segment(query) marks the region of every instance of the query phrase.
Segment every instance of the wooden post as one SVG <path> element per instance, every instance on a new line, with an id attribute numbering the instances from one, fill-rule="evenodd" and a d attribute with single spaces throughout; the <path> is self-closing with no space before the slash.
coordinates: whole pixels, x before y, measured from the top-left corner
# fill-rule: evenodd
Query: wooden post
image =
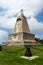
<path id="1" fill-rule="evenodd" d="M 0 44 L 0 51 L 2 51 L 2 48 Z"/>

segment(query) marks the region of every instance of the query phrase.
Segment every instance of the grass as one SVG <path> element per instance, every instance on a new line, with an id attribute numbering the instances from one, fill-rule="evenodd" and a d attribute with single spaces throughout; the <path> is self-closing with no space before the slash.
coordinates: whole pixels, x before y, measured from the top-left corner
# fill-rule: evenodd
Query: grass
<path id="1" fill-rule="evenodd" d="M 15 46 L 8 47 L 10 46 L 2 46 L 2 51 L 0 51 L 0 65 L 43 65 L 43 46 L 32 46 L 31 49 L 32 54 L 35 55 L 39 56 L 39 58 L 37 59 L 31 60 L 31 61 L 27 59 L 28 60 L 20 58 L 20 56 L 24 55 L 25 53 L 25 48 L 21 46 L 16 47 L 18 46 L 13 47 Z"/>

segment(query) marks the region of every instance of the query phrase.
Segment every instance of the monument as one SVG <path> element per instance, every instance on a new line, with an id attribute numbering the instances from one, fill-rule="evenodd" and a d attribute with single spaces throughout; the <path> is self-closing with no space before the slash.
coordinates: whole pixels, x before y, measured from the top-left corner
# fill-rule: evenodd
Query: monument
<path id="1" fill-rule="evenodd" d="M 8 42 L 4 42 L 4 44 L 8 46 L 13 45 L 17 45 L 15 44 L 20 45 L 24 45 L 25 44 L 26 45 L 33 44 L 37 41 L 35 41 L 35 36 L 34 38 L 35 35 L 30 33 L 29 27 L 27 21 L 26 17 L 24 15 L 22 11 L 21 14 L 17 17 L 16 24 L 15 25 L 13 34 L 9 34 L 8 37 Z"/>
<path id="2" fill-rule="evenodd" d="M 28 25 L 27 20 L 22 11 L 21 14 L 17 17 L 16 24 L 15 25 L 13 34 L 9 34 L 8 37 L 8 42 L 3 42 L 4 45 L 11 46 L 20 45 L 24 45 L 26 49 L 25 57 L 26 56 L 32 56 L 32 54 L 30 50 L 30 45 L 35 45 L 36 43 L 35 39 L 35 35 L 30 33 L 30 30 Z"/>

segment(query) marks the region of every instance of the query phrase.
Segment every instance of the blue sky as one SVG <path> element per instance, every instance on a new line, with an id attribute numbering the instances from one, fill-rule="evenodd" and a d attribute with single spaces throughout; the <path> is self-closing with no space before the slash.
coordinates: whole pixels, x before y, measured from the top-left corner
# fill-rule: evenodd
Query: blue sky
<path id="1" fill-rule="evenodd" d="M 30 30 L 31 33 L 35 34 L 35 36 L 42 39 L 43 37 L 43 0 L 23 0 L 25 1 L 21 0 L 0 0 L 0 45 L 3 41 L 7 41 L 8 39 L 8 34 L 9 34 L 13 33 L 15 24 L 16 22 L 17 16 L 20 15 L 20 10 L 23 9 L 23 12 L 24 14 L 27 18 L 28 23 Z M 18 1 L 19 1 L 19 2 L 18 3 Z"/>
<path id="2" fill-rule="evenodd" d="M 39 11 L 39 14 L 37 14 L 36 18 L 39 22 L 43 22 L 43 9 L 40 13 Z"/>

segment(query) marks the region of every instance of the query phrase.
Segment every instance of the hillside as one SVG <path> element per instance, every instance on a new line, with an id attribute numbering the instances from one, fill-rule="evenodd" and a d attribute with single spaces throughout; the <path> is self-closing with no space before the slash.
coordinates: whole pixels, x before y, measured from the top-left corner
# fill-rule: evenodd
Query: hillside
<path id="1" fill-rule="evenodd" d="M 24 59 L 23 59 L 19 57 L 25 54 L 25 48 L 21 46 L 16 47 L 18 46 L 15 47 L 11 46 L 13 47 L 2 46 L 2 51 L 0 51 L 0 65 L 43 65 L 43 46 L 32 46 L 31 49 L 33 55 L 36 55 L 40 57 L 38 59 L 30 60 L 32 61 Z"/>

